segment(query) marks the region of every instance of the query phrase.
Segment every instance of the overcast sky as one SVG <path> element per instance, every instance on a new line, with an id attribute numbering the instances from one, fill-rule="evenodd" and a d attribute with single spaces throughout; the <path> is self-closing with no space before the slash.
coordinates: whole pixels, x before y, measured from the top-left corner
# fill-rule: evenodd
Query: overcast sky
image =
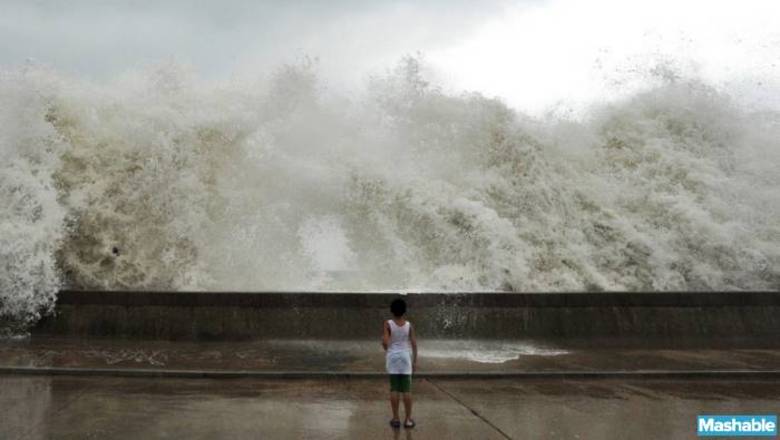
<path id="1" fill-rule="evenodd" d="M 497 96 L 525 111 L 539 111 L 567 103 L 592 102 L 633 87 L 644 72 L 661 62 L 740 92 L 753 101 L 766 104 L 780 95 L 780 8 L 776 0 L 709 1 L 689 0 L 622 1 L 614 0 L 510 0 L 368 1 L 348 0 L 299 2 L 236 0 L 207 1 L 159 0 L 0 0 L 0 64 L 6 67 L 24 63 L 28 59 L 80 76 L 106 80 L 125 71 L 172 59 L 193 66 L 204 77 L 217 79 L 266 71 L 306 55 L 318 58 L 323 78 L 334 87 L 357 84 L 369 74 L 391 67 L 401 56 L 421 52 L 444 84 L 456 89 L 470 89 Z"/>
<path id="2" fill-rule="evenodd" d="M 28 58 L 83 74 L 101 77 L 134 67 L 172 58 L 180 62 L 194 64 L 203 75 L 220 76 L 294 60 L 306 55 L 319 58 L 322 67 L 330 72 L 354 72 L 379 66 L 388 67 L 404 55 L 447 48 L 464 41 L 479 25 L 492 17 L 500 16 L 508 2 L 436 1 L 421 5 L 413 1 L 363 1 L 351 0 L 290 2 L 286 1 L 224 0 L 219 1 L 87 0 L 0 0 L 3 12 L 0 16 L 0 62 L 6 64 L 23 62 Z"/>

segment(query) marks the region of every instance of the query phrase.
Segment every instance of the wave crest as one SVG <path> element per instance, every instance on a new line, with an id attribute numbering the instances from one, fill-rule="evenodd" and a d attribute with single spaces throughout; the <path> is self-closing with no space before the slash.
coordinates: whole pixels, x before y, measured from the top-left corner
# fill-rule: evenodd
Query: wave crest
<path id="1" fill-rule="evenodd" d="M 0 176 L 0 198 L 6 207 L 0 220 L 3 260 L 0 288 L 3 315 L 32 315 L 51 304 L 60 285 L 82 288 L 261 290 L 265 289 L 458 290 L 728 290 L 780 288 L 779 120 L 777 112 L 751 113 L 705 83 L 677 78 L 616 103 L 597 107 L 582 121 L 535 119 L 515 112 L 499 101 L 476 94 L 448 94 L 423 78 L 418 60 L 409 57 L 387 75 L 373 78 L 363 96 L 349 97 L 329 93 L 318 81 L 313 62 L 283 67 L 267 82 L 213 85 L 176 65 L 133 74 L 104 85 L 65 78 L 38 68 L 5 73 L 0 80 L 3 170 Z"/>

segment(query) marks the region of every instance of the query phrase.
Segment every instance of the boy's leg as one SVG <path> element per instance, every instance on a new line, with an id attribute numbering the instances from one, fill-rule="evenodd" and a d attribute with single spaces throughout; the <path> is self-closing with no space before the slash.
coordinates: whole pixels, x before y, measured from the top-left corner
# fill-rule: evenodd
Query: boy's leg
<path id="1" fill-rule="evenodd" d="M 403 398 L 405 413 L 405 420 L 408 421 L 412 418 L 412 397 L 411 392 L 404 392 L 403 394 Z"/>
<path id="2" fill-rule="evenodd" d="M 390 395 L 391 409 L 392 407 L 393 416 L 393 420 L 400 420 L 399 413 L 399 393 L 396 391 L 391 391 Z"/>
<path id="3" fill-rule="evenodd" d="M 403 399 L 405 412 L 405 419 L 408 423 L 412 416 L 412 407 L 411 384 L 411 375 L 404 375 L 401 379 L 400 390 L 403 395 Z"/>
<path id="4" fill-rule="evenodd" d="M 389 375 L 390 383 L 390 401 L 393 414 L 393 420 L 400 420 L 399 413 L 399 402 L 400 398 L 401 386 L 400 375 Z"/>

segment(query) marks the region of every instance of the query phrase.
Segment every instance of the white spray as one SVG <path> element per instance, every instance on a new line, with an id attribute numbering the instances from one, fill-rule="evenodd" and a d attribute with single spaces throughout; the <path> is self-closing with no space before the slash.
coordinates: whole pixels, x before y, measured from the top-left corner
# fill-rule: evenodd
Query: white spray
<path id="1" fill-rule="evenodd" d="M 52 304 L 57 288 L 243 290 L 466 290 L 495 291 L 626 290 L 727 290 L 780 289 L 780 118 L 776 112 L 751 113 L 701 81 L 675 79 L 611 105 L 594 109 L 580 122 L 532 119 L 479 94 L 448 94 L 424 80 L 417 60 L 409 58 L 388 75 L 371 79 L 363 95 L 350 98 L 323 91 L 311 64 L 281 68 L 269 82 L 210 84 L 180 66 L 167 65 L 104 84 L 87 83 L 34 67 L 5 73 L 0 78 L 0 203 L 0 300 L 3 314 L 33 318 Z"/>

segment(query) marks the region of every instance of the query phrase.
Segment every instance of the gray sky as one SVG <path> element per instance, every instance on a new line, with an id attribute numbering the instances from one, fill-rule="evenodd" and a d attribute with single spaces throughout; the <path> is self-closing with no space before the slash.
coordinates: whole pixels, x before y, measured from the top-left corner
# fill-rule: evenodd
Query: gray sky
<path id="1" fill-rule="evenodd" d="M 350 0 L 293 2 L 237 0 L 222 1 L 82 0 L 0 0 L 0 66 L 22 65 L 27 58 L 79 76 L 107 79 L 131 69 L 171 60 L 191 65 L 207 79 L 262 73 L 306 55 L 318 58 L 323 79 L 334 86 L 359 84 L 366 75 L 389 68 L 403 56 L 421 52 L 446 85 L 501 97 L 511 104 L 526 111 L 540 111 L 562 105 L 576 105 L 620 95 L 643 81 L 641 73 L 662 62 L 733 90 L 760 104 L 773 103 L 780 93 L 780 8 L 775 0 L 718 1 L 684 0 L 629 1 L 625 0 L 508 0 L 366 1 Z"/>
<path id="2" fill-rule="evenodd" d="M 422 4 L 412 1 L 377 1 L 371 2 L 352 0 L 295 2 L 238 0 L 221 1 L 55 0 L 0 0 L 4 12 L 0 17 L 0 64 L 20 63 L 29 58 L 67 70 L 94 76 L 110 75 L 128 68 L 170 58 L 193 64 L 205 75 L 226 75 L 237 70 L 307 55 L 318 57 L 326 68 L 334 70 L 349 70 L 398 59 L 405 54 L 451 46 L 467 36 L 478 24 L 502 11 L 506 1 L 471 2 L 465 1 L 439 1 Z M 342 65 L 344 69 L 335 69 L 334 65 Z"/>

